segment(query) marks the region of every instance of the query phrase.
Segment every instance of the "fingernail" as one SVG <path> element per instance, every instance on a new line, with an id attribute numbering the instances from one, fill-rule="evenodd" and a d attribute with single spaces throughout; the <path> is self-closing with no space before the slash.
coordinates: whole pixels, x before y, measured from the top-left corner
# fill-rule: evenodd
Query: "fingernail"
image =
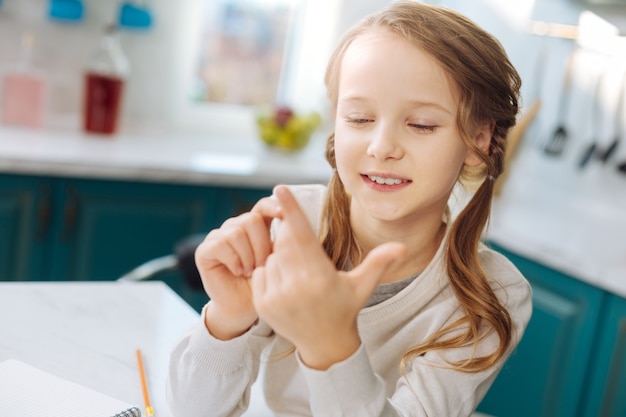
<path id="1" fill-rule="evenodd" d="M 279 195 L 284 196 L 287 188 L 285 185 L 278 185 L 274 188 L 274 192 L 277 196 Z"/>

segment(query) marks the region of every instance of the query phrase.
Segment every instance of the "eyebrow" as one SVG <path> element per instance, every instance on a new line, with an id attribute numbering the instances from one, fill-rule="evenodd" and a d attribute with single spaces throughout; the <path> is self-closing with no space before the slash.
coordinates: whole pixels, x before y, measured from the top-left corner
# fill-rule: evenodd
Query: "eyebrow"
<path id="1" fill-rule="evenodd" d="M 436 102 L 431 101 L 413 100 L 408 101 L 409 106 L 414 108 L 421 107 L 430 107 L 438 109 L 442 111 L 451 115 L 455 115 L 449 109 L 440 104 Z M 342 98 L 339 98 L 338 102 L 366 102 L 370 101 L 366 98 L 361 96 L 347 96 Z"/>

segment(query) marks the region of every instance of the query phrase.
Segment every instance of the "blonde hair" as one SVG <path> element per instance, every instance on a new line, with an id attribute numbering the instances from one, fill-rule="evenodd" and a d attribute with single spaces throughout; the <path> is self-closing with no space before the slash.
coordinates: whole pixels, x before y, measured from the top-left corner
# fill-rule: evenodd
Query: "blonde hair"
<path id="1" fill-rule="evenodd" d="M 496 331 L 500 341 L 498 348 L 486 356 L 473 356 L 463 361 L 449 363 L 455 369 L 467 372 L 480 372 L 496 362 L 506 353 L 511 341 L 511 319 L 507 310 L 499 301 L 489 283 L 478 256 L 478 248 L 483 230 L 488 220 L 493 192 L 494 180 L 502 173 L 507 131 L 515 124 L 521 80 L 502 46 L 494 37 L 460 14 L 450 9 L 409 1 L 400 1 L 392 4 L 378 13 L 363 20 L 343 36 L 328 64 L 325 81 L 329 98 L 336 109 L 342 58 L 352 41 L 373 28 L 383 27 L 402 37 L 428 53 L 443 67 L 450 79 L 457 83 L 459 94 L 459 109 L 456 121 L 462 140 L 483 161 L 478 169 L 463 168 L 459 180 L 463 182 L 482 181 L 473 197 L 451 225 L 446 245 L 445 260 L 451 288 L 465 312 L 462 318 L 431 335 L 425 340 L 405 353 L 401 364 L 404 370 L 408 360 L 430 351 L 472 345 L 476 348 L 478 341 L 492 331 Z M 330 181 L 321 226 L 321 240 L 328 255 L 339 270 L 360 263 L 362 255 L 350 226 L 350 200 L 337 173 L 334 148 L 334 132 L 327 140 L 326 158 L 335 171 Z M 488 151 L 484 152 L 472 141 L 473 133 L 487 122 L 494 127 Z M 453 332 L 455 336 L 445 337 Z M 456 332 L 459 328 L 467 331 Z"/>

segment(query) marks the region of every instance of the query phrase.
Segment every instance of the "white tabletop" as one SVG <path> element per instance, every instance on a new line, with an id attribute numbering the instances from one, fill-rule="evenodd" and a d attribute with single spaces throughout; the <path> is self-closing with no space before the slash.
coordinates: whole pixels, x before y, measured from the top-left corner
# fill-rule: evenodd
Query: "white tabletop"
<path id="1" fill-rule="evenodd" d="M 56 282 L 52 283 L 32 282 L 19 283 L 7 282 L 0 283 L 0 360 L 18 359 L 50 373 L 143 408 L 143 400 L 135 353 L 137 348 L 141 349 L 151 398 L 157 417 L 171 416 L 165 400 L 165 381 L 171 348 L 185 330 L 198 320 L 198 314 L 164 283 L 155 281 L 135 283 L 95 282 Z"/>
<path id="2" fill-rule="evenodd" d="M 162 281 L 145 281 L 141 282 L 0 282 L 0 360 L 17 359 L 57 376 L 85 386 L 143 409 L 144 405 L 135 350 L 141 349 L 151 401 L 157 417 L 173 417 L 166 403 L 165 388 L 170 352 L 185 330 L 198 322 L 200 316 Z M 253 383 L 250 407 L 245 417 L 266 417 L 270 414 L 262 398 L 261 387 Z"/>

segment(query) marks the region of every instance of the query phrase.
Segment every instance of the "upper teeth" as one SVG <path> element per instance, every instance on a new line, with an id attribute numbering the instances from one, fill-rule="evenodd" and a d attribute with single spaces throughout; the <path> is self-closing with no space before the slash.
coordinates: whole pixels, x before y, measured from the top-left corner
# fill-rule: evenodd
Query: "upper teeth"
<path id="1" fill-rule="evenodd" d="M 378 183 L 379 184 L 385 184 L 390 185 L 399 184 L 403 182 L 404 181 L 400 179 L 390 178 L 379 177 L 379 176 L 368 175 L 369 179 Z"/>

